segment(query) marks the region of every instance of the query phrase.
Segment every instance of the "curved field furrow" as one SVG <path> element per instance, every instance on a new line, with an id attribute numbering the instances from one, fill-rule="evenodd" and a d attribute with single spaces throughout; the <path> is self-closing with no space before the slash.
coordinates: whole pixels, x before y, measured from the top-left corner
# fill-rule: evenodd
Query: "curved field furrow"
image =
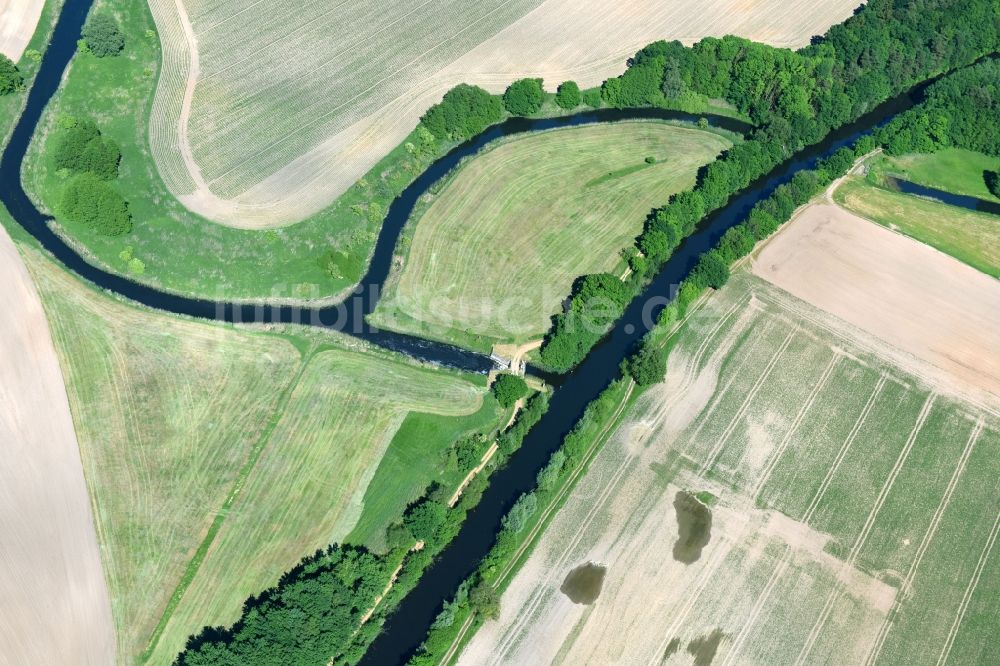
<path id="1" fill-rule="evenodd" d="M 856 2 L 837 0 L 818 6 L 803 0 L 777 6 L 774 0 L 659 3 L 603 3 L 596 0 L 494 0 L 472 3 L 449 0 L 424 0 L 404 6 L 384 0 L 362 3 L 294 3 L 284 0 L 202 2 L 198 0 L 153 0 L 150 4 L 160 33 L 165 59 L 149 128 L 156 163 L 172 192 L 197 213 L 228 225 L 255 228 L 288 224 L 316 212 L 357 180 L 410 131 L 422 113 L 453 85 L 468 81 L 499 92 L 514 78 L 540 75 L 552 89 L 559 81 L 572 78 L 589 87 L 620 71 L 626 58 L 647 43 L 662 38 L 692 42 L 703 36 L 734 33 L 780 46 L 798 46 L 851 14 Z M 193 28 L 188 36 L 180 27 L 187 21 Z"/>
<path id="2" fill-rule="evenodd" d="M 403 269 L 380 305 L 376 321 L 387 328 L 417 331 L 426 326 L 439 336 L 475 335 L 498 341 L 531 339 L 543 333 L 577 275 L 612 270 L 622 261 L 617 253 L 639 232 L 650 208 L 693 183 L 697 168 L 730 145 L 718 134 L 660 123 L 625 123 L 556 130 L 504 142 L 464 163 L 417 220 Z"/>

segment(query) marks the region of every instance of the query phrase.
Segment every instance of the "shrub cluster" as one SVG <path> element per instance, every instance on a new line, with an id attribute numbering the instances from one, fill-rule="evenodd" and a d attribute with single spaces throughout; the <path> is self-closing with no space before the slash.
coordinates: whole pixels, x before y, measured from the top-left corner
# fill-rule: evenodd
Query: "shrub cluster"
<path id="1" fill-rule="evenodd" d="M 996 197 L 1000 198 L 1000 172 L 994 171 L 986 171 L 984 174 L 984 181 L 989 191 Z"/>
<path id="2" fill-rule="evenodd" d="M 612 323 L 619 318 L 634 295 L 632 286 L 623 282 L 615 275 L 603 273 L 584 276 L 576 280 L 567 310 L 554 316 L 552 329 L 547 335 L 540 351 L 541 361 L 548 366 L 560 370 L 567 370 L 581 361 L 597 341 L 605 334 Z"/>
<path id="3" fill-rule="evenodd" d="M 567 110 L 573 109 L 580 105 L 581 101 L 581 93 L 578 84 L 571 80 L 562 83 L 557 89 L 555 99 L 555 103 L 561 108 Z"/>
<path id="4" fill-rule="evenodd" d="M 132 227 L 131 217 L 126 202 L 116 189 L 103 180 L 90 173 L 80 173 L 72 178 L 64 188 L 59 208 L 60 214 L 71 222 L 85 226 L 100 234 L 110 236 L 118 236 L 129 232 Z"/>
<path id="5" fill-rule="evenodd" d="M 23 77 L 14 63 L 5 55 L 0 52 L 0 96 L 9 94 L 23 89 L 24 83 Z"/>
<path id="6" fill-rule="evenodd" d="M 88 50 L 97 57 L 117 56 L 125 49 L 125 38 L 119 28 L 117 21 L 108 13 L 95 13 L 87 21 L 82 31 L 82 36 Z"/>
<path id="7" fill-rule="evenodd" d="M 493 393 L 502 408 L 507 409 L 514 405 L 516 401 L 525 396 L 528 392 L 528 386 L 521 377 L 507 373 L 504 373 L 497 376 L 491 387 Z"/>
<path id="8" fill-rule="evenodd" d="M 65 186 L 58 207 L 58 213 L 66 220 L 89 228 L 98 234 L 117 237 L 131 231 L 132 222 L 127 203 L 122 196 L 109 182 L 117 178 L 121 154 L 117 144 L 112 140 L 102 135 L 96 124 L 89 120 L 79 120 L 69 116 L 60 118 L 51 153 L 52 162 L 56 168 L 73 174 Z M 142 264 L 137 258 L 132 264 L 135 268 Z"/>
<path id="9" fill-rule="evenodd" d="M 544 101 L 543 80 L 538 78 L 526 78 L 515 81 L 508 87 L 503 96 L 504 106 L 510 114 L 518 116 L 529 116 L 539 112 Z"/>
<path id="10" fill-rule="evenodd" d="M 104 180 L 112 180 L 117 178 L 121 154 L 118 145 L 112 140 L 103 136 L 95 123 L 89 120 L 78 120 L 68 117 L 61 120 L 61 128 L 55 138 L 55 144 L 52 151 L 53 164 L 58 169 L 66 169 L 77 172 L 84 172 L 93 174 Z"/>
<path id="11" fill-rule="evenodd" d="M 421 123 L 438 139 L 446 139 L 451 140 L 467 138 L 479 133 L 489 125 L 499 121 L 503 114 L 503 105 L 500 99 L 477 86 L 465 84 L 459 84 L 447 92 L 440 103 L 434 105 L 422 116 Z"/>

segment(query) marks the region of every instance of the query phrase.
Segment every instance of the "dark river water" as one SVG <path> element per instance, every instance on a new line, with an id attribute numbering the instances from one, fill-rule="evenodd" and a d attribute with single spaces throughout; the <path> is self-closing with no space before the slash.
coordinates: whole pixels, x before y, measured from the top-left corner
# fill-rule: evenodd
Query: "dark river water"
<path id="1" fill-rule="evenodd" d="M 723 208 L 707 216 L 693 235 L 683 242 L 657 277 L 629 307 L 610 333 L 573 372 L 563 376 L 550 401 L 550 410 L 525 438 L 522 448 L 496 473 L 482 499 L 457 535 L 400 605 L 364 659 L 364 664 L 395 664 L 406 660 L 419 645 L 442 603 L 473 570 L 492 545 L 502 517 L 519 496 L 533 487 L 537 473 L 587 406 L 618 372 L 620 361 L 628 355 L 702 252 L 710 249 L 727 229 L 743 220 L 749 209 L 800 170 L 813 167 L 817 160 L 850 143 L 913 104 L 923 85 L 877 107 L 854 123 L 830 134 L 822 143 L 807 148 L 750 185 Z M 630 119 L 694 119 L 687 114 L 655 111 L 595 111 L 558 119 L 531 120 L 517 119 L 497 125 L 438 160 L 393 202 L 376 245 L 372 262 L 358 293 L 339 306 L 310 309 L 229 304 L 183 297 L 138 284 L 87 263 L 50 229 L 47 217 L 36 209 L 23 190 L 19 176 L 24 155 L 46 103 L 55 92 L 72 53 L 91 0 L 67 0 L 28 97 L 27 106 L 0 161 L 0 198 L 18 223 L 72 271 L 101 288 L 158 309 L 199 318 L 237 322 L 289 322 L 331 327 L 420 359 L 480 372 L 493 367 L 489 359 L 479 354 L 414 337 L 372 329 L 363 319 L 372 310 L 389 271 L 396 241 L 418 197 L 464 158 L 496 139 L 513 134 L 588 123 Z M 735 120 L 707 116 L 712 123 L 738 132 L 748 128 Z"/>
<path id="2" fill-rule="evenodd" d="M 1000 202 L 985 200 L 972 196 L 955 194 L 950 192 L 925 186 L 903 179 L 886 175 L 885 179 L 890 187 L 904 193 L 937 200 L 947 204 L 964 208 L 970 210 L 1000 215 Z"/>

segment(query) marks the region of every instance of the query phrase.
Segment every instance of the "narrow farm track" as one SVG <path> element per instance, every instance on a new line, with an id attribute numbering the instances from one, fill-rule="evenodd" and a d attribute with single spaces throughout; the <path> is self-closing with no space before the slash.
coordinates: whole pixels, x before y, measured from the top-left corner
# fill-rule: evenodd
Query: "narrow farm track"
<path id="1" fill-rule="evenodd" d="M 913 581 L 929 545 L 936 534 L 942 518 L 950 502 L 955 489 L 984 426 L 983 420 L 980 416 L 977 420 L 953 473 L 920 543 L 915 556 L 900 587 L 900 591 L 894 603 L 893 608 L 887 615 L 881 627 L 874 643 L 865 661 L 866 666 L 871 666 L 877 661 L 889 632 L 893 625 L 892 619 L 898 610 L 901 601 L 900 595 L 910 595 Z"/>
<path id="2" fill-rule="evenodd" d="M 635 387 L 634 383 L 630 383 L 617 409 L 605 427 L 593 440 L 591 445 L 582 457 L 580 465 L 573 471 L 557 494 L 542 513 L 532 530 L 528 532 L 521 545 L 509 559 L 506 565 L 497 578 L 493 586 L 499 588 L 519 565 L 522 558 L 545 528 L 546 524 L 553 513 L 558 510 L 568 493 L 572 491 L 577 479 L 584 473 L 595 453 L 599 450 L 612 428 L 616 426 L 627 405 Z M 440 663 L 445 665 L 450 663 L 474 619 L 474 615 L 469 616 Z"/>
<path id="3" fill-rule="evenodd" d="M 934 402 L 935 396 L 932 392 L 925 401 L 907 440 L 894 465 L 882 486 L 881 490 L 864 523 L 844 563 L 845 568 L 853 566 L 869 535 L 876 518 L 884 502 L 909 454 L 917 435 L 922 427 Z M 796 666 L 804 664 L 829 618 L 834 606 L 844 592 L 842 586 L 836 584 L 829 594 L 821 611 L 795 661 Z"/>
<path id="4" fill-rule="evenodd" d="M 817 507 L 857 436 L 872 410 L 887 381 L 886 375 L 882 373 L 872 392 L 847 437 L 844 441 L 834 460 L 802 517 L 802 522 L 809 523 Z"/>
<path id="5" fill-rule="evenodd" d="M 962 599 L 959 608 L 937 661 L 937 666 L 942 666 L 946 663 L 958 631 L 968 607 L 972 595 L 978 585 L 982 572 L 1000 532 L 1000 513 L 998 513 L 986 544 L 978 561 L 973 577 L 969 582 Z"/>

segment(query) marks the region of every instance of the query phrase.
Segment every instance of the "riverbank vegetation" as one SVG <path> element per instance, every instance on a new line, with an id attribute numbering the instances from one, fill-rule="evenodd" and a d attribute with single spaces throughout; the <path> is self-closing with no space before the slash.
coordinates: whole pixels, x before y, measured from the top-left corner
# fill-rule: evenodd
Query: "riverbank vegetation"
<path id="1" fill-rule="evenodd" d="M 431 482 L 420 497 L 408 503 L 399 520 L 385 528 L 385 553 L 377 555 L 367 550 L 334 545 L 302 560 L 299 565 L 282 576 L 278 584 L 249 599 L 239 620 L 230 627 L 207 628 L 192 638 L 177 662 L 182 666 L 246 663 L 265 664 L 310 663 L 320 653 L 329 664 L 353 663 L 360 658 L 398 602 L 415 586 L 422 572 L 458 532 L 469 510 L 477 504 L 486 485 L 487 472 L 474 475 L 453 506 L 448 501 L 453 489 L 435 481 Z M 540 419 L 547 407 L 546 393 L 532 395 L 512 426 L 500 436 L 508 442 L 489 463 L 491 470 L 503 464 L 504 457 L 518 448 L 524 433 Z M 489 437 L 473 436 L 454 443 L 447 457 L 464 469 L 471 469 L 477 452 L 482 451 Z M 312 630 L 303 636 L 301 619 L 308 617 Z M 288 617 L 300 618 L 289 624 Z"/>
<path id="2" fill-rule="evenodd" d="M 643 215 L 667 193 L 683 190 L 695 182 L 696 170 L 732 144 L 725 134 L 656 122 L 627 122 L 560 129 L 505 140 L 466 161 L 417 208 L 398 247 L 405 257 L 391 279 L 372 321 L 378 325 L 486 350 L 495 342 L 524 342 L 541 337 L 562 300 L 581 272 L 623 273 L 627 267 L 617 251 L 641 231 Z"/>
<path id="3" fill-rule="evenodd" d="M 27 98 L 27 92 L 37 71 L 42 57 L 42 53 L 46 48 L 63 0 L 45 0 L 38 22 L 26 48 L 17 63 L 13 63 L 17 70 L 17 76 L 22 80 L 21 85 L 6 94 L 0 94 L 0 145 L 4 145 Z"/>

